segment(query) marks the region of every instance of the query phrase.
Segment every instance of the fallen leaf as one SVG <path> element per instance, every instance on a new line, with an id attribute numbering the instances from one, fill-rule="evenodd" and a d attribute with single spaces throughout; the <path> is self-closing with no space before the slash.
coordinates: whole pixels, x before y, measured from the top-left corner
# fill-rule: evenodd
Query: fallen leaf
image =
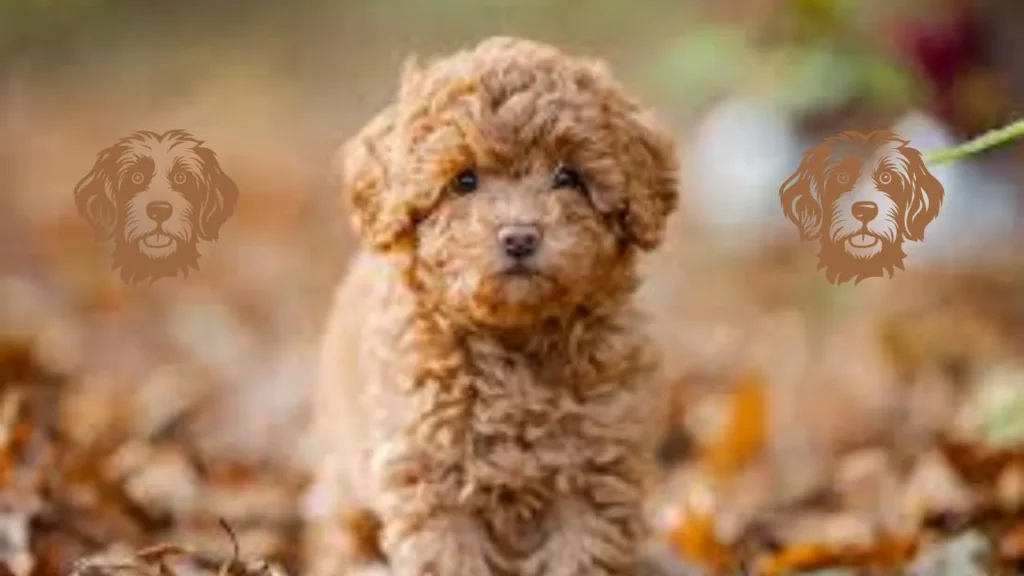
<path id="1" fill-rule="evenodd" d="M 995 488 L 996 498 L 1003 511 L 1008 514 L 1017 514 L 1024 513 L 1024 463 L 1012 463 L 1001 472 Z"/>
<path id="2" fill-rule="evenodd" d="M 1019 521 L 1000 537 L 998 544 L 998 553 L 1000 558 L 1000 562 L 1005 565 L 1014 567 L 1019 571 L 1024 564 L 1024 521 Z"/>
<path id="3" fill-rule="evenodd" d="M 763 452 L 766 442 L 767 408 L 766 387 L 763 375 L 752 370 L 740 377 L 731 395 L 723 431 L 710 445 L 704 457 L 714 474 L 721 478 L 733 475 Z"/>
<path id="4" fill-rule="evenodd" d="M 898 501 L 900 481 L 889 453 L 880 447 L 862 450 L 845 456 L 839 463 L 834 474 L 833 489 L 839 498 L 844 508 L 870 515 L 872 519 L 892 527 L 895 520 L 892 513 Z"/>
<path id="5" fill-rule="evenodd" d="M 883 535 L 870 545 L 862 546 L 836 546 L 820 543 L 808 543 L 796 544 L 785 548 L 776 554 L 763 559 L 759 562 L 757 574 L 761 576 L 780 576 L 797 572 L 826 568 L 852 568 L 887 571 L 886 573 L 899 569 L 916 553 L 917 543 L 912 539 L 888 537 Z"/>
<path id="6" fill-rule="evenodd" d="M 991 543 L 980 532 L 972 531 L 923 551 L 911 563 L 908 570 L 909 574 L 925 576 L 939 575 L 972 576 L 986 576 L 985 568 L 990 564 L 990 558 L 992 551 Z"/>
<path id="7" fill-rule="evenodd" d="M 964 513 L 968 511 L 974 506 L 976 499 L 969 487 L 941 452 L 933 451 L 919 460 L 905 486 L 902 497 L 902 511 L 913 523 L 918 524 L 928 516 L 940 512 Z"/>
<path id="8" fill-rule="evenodd" d="M 692 512 L 686 514 L 682 520 L 669 534 L 670 541 L 679 555 L 685 559 L 702 565 L 715 573 L 721 573 L 729 569 L 732 562 L 728 550 L 718 541 L 715 529 L 714 517 L 710 513 Z"/>

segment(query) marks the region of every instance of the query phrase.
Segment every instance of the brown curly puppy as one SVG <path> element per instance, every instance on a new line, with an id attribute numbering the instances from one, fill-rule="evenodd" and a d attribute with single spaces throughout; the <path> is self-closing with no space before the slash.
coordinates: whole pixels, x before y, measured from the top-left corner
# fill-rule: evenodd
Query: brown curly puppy
<path id="1" fill-rule="evenodd" d="M 630 299 L 638 285 L 636 257 L 660 244 L 666 219 L 678 202 L 675 146 L 598 62 L 570 57 L 547 45 L 509 38 L 491 38 L 474 48 L 424 66 L 407 64 L 396 100 L 342 149 L 343 188 L 367 251 L 358 256 L 337 294 L 325 339 L 323 376 L 315 403 L 320 436 L 326 451 L 312 495 L 315 573 L 339 575 L 359 559 L 361 548 L 345 537 L 345 515 L 365 506 L 380 518 L 382 548 L 396 576 L 471 576 L 496 574 L 578 576 L 633 574 L 643 531 L 641 499 L 652 471 L 657 419 L 656 360 Z"/>

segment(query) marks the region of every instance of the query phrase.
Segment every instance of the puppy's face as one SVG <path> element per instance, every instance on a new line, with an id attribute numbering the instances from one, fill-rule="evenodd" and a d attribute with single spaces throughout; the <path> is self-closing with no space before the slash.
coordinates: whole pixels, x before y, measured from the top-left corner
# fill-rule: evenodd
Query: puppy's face
<path id="1" fill-rule="evenodd" d="M 498 171 L 462 170 L 441 200 L 419 224 L 416 249 L 417 277 L 423 287 L 449 311 L 483 322 L 507 324 L 528 323 L 584 305 L 614 287 L 628 271 L 623 269 L 627 262 L 620 238 L 590 200 L 588 186 L 579 172 L 569 167 L 541 163 L 515 176 Z"/>
<path id="2" fill-rule="evenodd" d="M 919 153 L 889 132 L 877 132 L 867 135 L 849 132 L 833 138 L 807 152 L 801 165 L 779 191 L 786 216 L 796 224 L 805 239 L 820 238 L 822 250 L 819 255 L 823 266 L 831 269 L 831 276 L 857 278 L 881 275 L 881 271 L 902 266 L 903 252 L 901 246 L 904 240 L 922 240 L 927 225 L 937 216 L 943 197 L 942 185 L 929 173 Z"/>
<path id="3" fill-rule="evenodd" d="M 80 212 L 94 228 L 99 237 L 115 239 L 115 265 L 134 269 L 159 267 L 166 263 L 167 272 L 177 272 L 181 266 L 188 267 L 199 256 L 194 247 L 198 239 L 216 240 L 219 227 L 231 214 L 237 194 L 234 184 L 221 170 L 214 154 L 185 132 L 176 130 L 160 135 L 146 131 L 134 133 L 101 152 L 93 169 L 79 184 L 75 192 L 76 202 Z"/>
<path id="4" fill-rule="evenodd" d="M 830 163 L 824 177 L 823 204 L 827 207 L 824 212 L 824 222 L 831 242 L 855 259 L 869 259 L 881 253 L 885 244 L 896 244 L 902 240 L 902 223 L 914 186 L 907 161 L 896 149 L 894 143 L 887 143 L 869 156 L 854 155 L 840 156 Z"/>
<path id="5" fill-rule="evenodd" d="M 407 69 L 397 104 L 388 109 L 347 146 L 344 167 L 347 188 L 360 232 L 378 250 L 407 252 L 411 257 L 413 282 L 422 295 L 450 314 L 482 324 L 505 327 L 528 326 L 544 319 L 617 302 L 634 287 L 635 249 L 651 249 L 659 243 L 665 220 L 676 203 L 675 153 L 669 137 L 659 133 L 598 64 L 573 60 L 546 46 L 497 38 L 424 69 Z"/>

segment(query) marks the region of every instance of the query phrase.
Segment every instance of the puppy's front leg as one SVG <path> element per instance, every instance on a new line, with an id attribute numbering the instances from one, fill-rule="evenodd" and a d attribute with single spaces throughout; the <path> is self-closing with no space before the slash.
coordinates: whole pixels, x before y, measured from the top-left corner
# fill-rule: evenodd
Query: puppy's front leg
<path id="1" fill-rule="evenodd" d="M 533 576 L 633 576 L 637 573 L 642 530 L 642 524 L 639 508 L 628 504 L 595 504 L 593 499 L 582 494 L 556 503 L 552 512 L 555 528 L 549 539 L 539 553 L 527 563 L 526 575 Z"/>
<path id="2" fill-rule="evenodd" d="M 391 567 L 393 576 L 492 576 L 488 561 L 489 542 L 484 528 L 470 510 L 459 505 L 459 466 L 457 458 L 444 458 L 451 453 L 402 443 L 381 445 L 377 457 L 377 469 L 382 523 L 381 545 Z"/>
<path id="3" fill-rule="evenodd" d="M 384 546 L 391 566 L 393 576 L 489 576 L 493 573 L 488 563 L 486 542 L 483 528 L 466 512 L 459 510 L 435 511 L 431 516 L 419 522 L 415 528 L 405 530 L 400 527 L 404 519 L 396 518 L 390 523 L 385 524 Z"/>

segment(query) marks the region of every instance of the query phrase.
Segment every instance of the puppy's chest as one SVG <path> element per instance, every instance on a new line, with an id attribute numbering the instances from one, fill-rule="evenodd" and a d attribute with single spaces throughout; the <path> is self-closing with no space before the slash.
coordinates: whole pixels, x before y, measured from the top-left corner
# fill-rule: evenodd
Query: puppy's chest
<path id="1" fill-rule="evenodd" d="M 459 367 L 417 391 L 407 431 L 418 440 L 420 453 L 432 461 L 433 473 L 446 478 L 458 478 L 462 493 L 506 497 L 512 492 L 544 497 L 552 493 L 568 491 L 585 480 L 592 469 L 613 466 L 643 450 L 645 408 L 649 408 L 642 374 L 626 356 L 610 358 L 603 369 L 588 361 L 560 359 L 557 355 L 541 357 L 490 349 L 475 354 L 472 350 L 457 363 Z"/>
<path id="2" fill-rule="evenodd" d="M 560 476 L 583 466 L 585 458 L 587 398 L 579 392 L 574 376 L 567 367 L 553 364 L 537 364 L 520 356 L 510 354 L 476 361 L 470 377 L 473 383 L 473 398 L 468 408 L 469 422 L 466 441 L 467 457 L 464 463 L 466 476 L 470 483 L 481 486 L 495 486 L 511 489 L 527 488 L 536 489 L 550 488 Z"/>
<path id="3" fill-rule="evenodd" d="M 464 459 L 455 463 L 462 478 L 461 503 L 478 512 L 499 545 L 512 555 L 529 554 L 544 537 L 551 504 L 558 494 L 578 484 L 593 459 L 588 451 L 587 401 L 572 384 L 571 375 L 564 366 L 538 365 L 515 355 L 476 364 L 472 374 L 474 395 L 467 409 L 469 423 L 466 430 Z"/>
<path id="4" fill-rule="evenodd" d="M 378 448 L 385 468 L 402 474 L 385 473 L 386 478 L 409 477 L 429 486 L 435 501 L 476 512 L 494 536 L 494 541 L 513 557 L 530 553 L 549 526 L 550 515 L 561 494 L 587 495 L 598 478 L 630 473 L 636 459 L 646 453 L 644 442 L 648 406 L 643 355 L 627 342 L 617 346 L 585 347 L 592 355 L 561 358 L 556 354 L 536 355 L 507 351 L 490 344 L 463 348 L 414 346 L 390 365 L 406 368 L 389 373 L 413 375 L 404 386 L 396 377 L 386 388 L 402 400 L 398 419 L 380 429 L 383 441 Z"/>

